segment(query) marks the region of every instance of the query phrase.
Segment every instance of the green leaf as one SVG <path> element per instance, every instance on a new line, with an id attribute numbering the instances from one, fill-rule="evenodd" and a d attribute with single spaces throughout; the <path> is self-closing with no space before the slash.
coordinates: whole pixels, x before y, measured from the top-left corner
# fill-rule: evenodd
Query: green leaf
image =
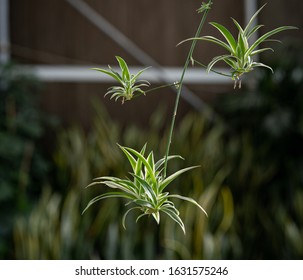
<path id="1" fill-rule="evenodd" d="M 174 173 L 162 181 L 159 186 L 159 193 L 161 193 L 165 188 L 165 187 L 178 177 L 183 173 L 184 173 L 192 169 L 200 167 L 198 166 L 191 166 L 193 167 L 188 167 L 180 170 Z"/>
<path id="2" fill-rule="evenodd" d="M 102 182 L 102 183 L 109 187 L 113 189 L 119 189 L 136 197 L 137 193 L 134 190 L 134 188 L 130 188 L 129 186 L 125 185 L 121 184 L 123 183 L 109 181 L 106 181 Z"/>
<path id="3" fill-rule="evenodd" d="M 133 207 L 131 208 L 125 212 L 122 218 L 122 225 L 125 230 L 126 230 L 126 228 L 125 224 L 126 218 L 130 211 L 131 213 L 132 210 L 139 209 L 141 208 L 139 207 Z"/>
<path id="4" fill-rule="evenodd" d="M 147 160 L 153 171 L 154 174 L 155 172 L 155 168 L 154 157 L 153 152 L 150 152 L 147 158 Z"/>
<path id="5" fill-rule="evenodd" d="M 185 227 L 183 222 L 176 211 L 175 212 L 173 208 L 168 208 L 164 207 L 160 209 L 162 210 L 161 211 L 165 213 L 173 220 L 179 225 L 184 233 L 185 235 L 186 233 Z"/>
<path id="6" fill-rule="evenodd" d="M 95 70 L 103 73 L 110 76 L 116 80 L 117 81 L 121 83 L 122 81 L 121 77 L 118 75 L 107 70 L 99 68 L 92 68 L 92 70 Z"/>
<path id="7" fill-rule="evenodd" d="M 256 40 L 246 52 L 246 56 L 250 55 L 254 50 L 254 49 L 258 47 L 258 45 L 262 43 L 263 41 L 272 36 L 280 32 L 287 30 L 293 29 L 297 29 L 296 27 L 292 26 L 283 26 L 279 27 L 266 33 Z"/>
<path id="8" fill-rule="evenodd" d="M 234 51 L 229 45 L 224 42 L 220 40 L 215 37 L 211 36 L 204 36 L 196 39 L 198 40 L 202 40 L 211 42 L 223 47 L 224 48 L 229 52 L 232 53 L 234 53 Z"/>
<path id="9" fill-rule="evenodd" d="M 116 58 L 119 64 L 122 71 L 122 76 L 123 80 L 130 80 L 130 74 L 128 66 L 124 59 L 123 60 L 120 56 L 116 56 Z"/>
<path id="10" fill-rule="evenodd" d="M 177 46 L 178 46 L 183 43 L 188 41 L 197 40 L 201 40 L 210 42 L 214 43 L 223 47 L 231 53 L 233 52 L 233 51 L 228 44 L 220 40 L 215 37 L 211 36 L 202 36 L 204 37 L 199 37 L 189 38 L 184 40 L 177 44 Z"/>
<path id="11" fill-rule="evenodd" d="M 131 83 L 134 83 L 141 74 L 148 69 L 152 67 L 147 67 L 143 69 L 138 72 L 137 74 L 133 75 L 133 77 L 131 79 Z M 148 81 L 144 81 L 147 82 L 148 85 L 147 86 L 150 84 Z"/>
<path id="12" fill-rule="evenodd" d="M 248 40 L 257 30 L 258 30 L 265 25 L 258 25 L 256 26 L 250 31 L 246 34 Z"/>
<path id="13" fill-rule="evenodd" d="M 236 64 L 237 62 L 233 60 L 233 57 L 229 57 L 231 58 L 223 58 L 224 62 L 232 68 L 234 68 L 232 69 L 236 68 Z"/>
<path id="14" fill-rule="evenodd" d="M 113 73 L 118 77 L 120 78 L 121 82 L 119 82 L 123 85 L 124 85 L 124 81 L 125 82 L 123 78 L 124 77 L 120 77 L 122 76 L 112 68 L 111 67 L 109 64 L 108 67 L 112 73 Z"/>
<path id="15" fill-rule="evenodd" d="M 128 147 L 124 147 L 124 149 L 125 149 L 135 156 L 140 159 L 147 170 L 148 174 L 153 182 L 153 184 L 155 184 L 157 183 L 155 175 L 152 168 L 148 162 L 143 155 L 135 150 Z"/>
<path id="16" fill-rule="evenodd" d="M 129 180 L 125 180 L 118 178 L 114 177 L 102 176 L 104 177 L 95 178 L 94 181 L 98 180 L 100 181 L 94 182 L 92 183 L 87 186 L 88 187 L 95 185 L 102 184 L 106 185 L 109 187 L 116 189 L 117 188 L 123 190 L 127 189 L 128 194 L 129 193 L 131 193 L 135 196 L 137 196 L 139 194 L 139 190 L 137 189 L 135 184 Z M 108 184 L 108 183 L 112 183 L 112 185 L 110 187 Z"/>
<path id="17" fill-rule="evenodd" d="M 144 213 L 140 215 L 139 215 L 136 220 L 136 224 L 142 217 L 149 215 L 148 213 Z"/>
<path id="18" fill-rule="evenodd" d="M 110 198 L 120 198 L 131 199 L 131 200 L 135 199 L 135 197 L 131 195 L 127 195 L 126 193 L 122 192 L 107 192 L 107 193 L 97 196 L 89 201 L 89 202 L 86 207 L 83 211 L 82 214 L 92 205 L 97 202 L 103 199 Z"/>
<path id="19" fill-rule="evenodd" d="M 141 176 L 143 176 L 142 164 L 142 160 L 141 159 L 137 159 L 136 164 L 135 171 L 134 175 L 135 174 L 140 177 Z"/>
<path id="20" fill-rule="evenodd" d="M 252 62 L 252 67 L 260 67 L 269 68 L 267 69 L 271 70 L 272 73 L 274 73 L 273 69 L 269 66 L 265 64 L 261 63 L 254 62 L 253 64 Z"/>
<path id="21" fill-rule="evenodd" d="M 160 214 L 157 210 L 156 212 L 152 213 L 152 215 L 156 221 L 158 225 L 160 222 Z"/>
<path id="22" fill-rule="evenodd" d="M 140 183 L 142 187 L 143 187 L 145 192 L 151 200 L 156 207 L 157 204 L 157 198 L 156 194 L 153 189 L 145 180 L 134 174 L 132 174 Z"/>
<path id="23" fill-rule="evenodd" d="M 251 25 L 257 16 L 264 7 L 266 4 L 266 3 L 260 8 L 259 8 L 251 18 L 248 23 L 244 31 L 244 33 L 246 36 L 250 36 L 248 35 L 253 33 L 249 32 L 249 29 Z"/>
<path id="24" fill-rule="evenodd" d="M 236 47 L 237 45 L 235 40 L 233 36 L 229 31 L 229 30 L 222 25 L 218 23 L 214 22 L 209 23 L 216 28 L 224 37 L 228 43 L 233 53 L 236 51 Z"/>
<path id="25" fill-rule="evenodd" d="M 174 194 L 168 195 L 169 198 L 176 198 L 187 201 L 195 205 L 207 216 L 209 215 L 207 213 L 202 206 L 193 199 L 188 197 L 185 197 L 180 195 Z"/>
<path id="26" fill-rule="evenodd" d="M 133 201 L 136 205 L 137 204 L 142 207 L 147 208 L 153 208 L 153 206 L 149 201 L 141 199 L 137 199 Z"/>
<path id="27" fill-rule="evenodd" d="M 238 38 L 237 52 L 237 56 L 242 59 L 243 58 L 244 60 L 244 54 L 245 54 L 248 47 L 248 43 L 246 38 L 245 38 L 241 32 L 240 31 Z"/>
<path id="28" fill-rule="evenodd" d="M 135 170 L 134 170 L 136 175 L 140 177 L 144 175 L 143 173 L 142 166 L 143 163 L 141 159 L 139 157 L 136 162 L 136 165 Z M 146 149 L 146 143 L 142 148 L 140 152 L 140 153 L 143 157 Z M 136 185 L 140 186 L 141 189 L 141 185 L 135 177 L 135 181 Z"/>
<path id="29" fill-rule="evenodd" d="M 230 55 L 219 55 L 221 56 L 214 57 L 212 61 L 208 64 L 206 71 L 209 73 L 214 65 L 220 61 L 222 60 L 225 61 L 225 59 L 232 58 L 234 58 L 234 56 Z"/>
<path id="30" fill-rule="evenodd" d="M 161 208 L 164 203 L 166 204 L 170 204 L 170 205 L 174 206 L 174 204 L 171 200 L 170 202 L 167 197 L 168 197 L 169 193 L 170 192 L 164 192 L 166 193 L 162 193 L 158 195 L 157 200 L 157 208 Z"/>
<path id="31" fill-rule="evenodd" d="M 119 147 L 123 152 L 126 156 L 131 165 L 131 166 L 133 170 L 133 172 L 137 173 L 136 172 L 136 170 L 137 162 L 133 156 L 132 157 L 131 153 L 128 152 L 127 149 L 126 149 L 118 144 L 117 144 Z"/>
<path id="32" fill-rule="evenodd" d="M 256 50 L 251 53 L 251 56 L 253 56 L 257 54 L 262 53 L 262 52 L 270 50 L 274 52 L 275 51 L 271 48 L 264 48 Z"/>
<path id="33" fill-rule="evenodd" d="M 155 169 L 156 171 L 160 169 L 162 167 L 165 162 L 165 157 L 159 160 L 155 163 Z M 175 159 L 180 159 L 184 160 L 184 158 L 178 155 L 171 155 L 173 156 L 168 156 L 167 160 L 170 161 L 168 160 Z"/>
<path id="34" fill-rule="evenodd" d="M 237 21 L 233 18 L 231 18 L 234 23 L 236 26 L 239 32 L 240 33 L 244 34 L 244 32 L 241 26 L 238 22 L 239 21 Z"/>

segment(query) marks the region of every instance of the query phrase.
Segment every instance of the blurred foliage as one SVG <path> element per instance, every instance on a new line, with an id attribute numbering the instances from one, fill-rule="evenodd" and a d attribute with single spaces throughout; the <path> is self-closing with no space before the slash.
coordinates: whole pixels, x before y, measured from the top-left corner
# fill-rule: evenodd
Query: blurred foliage
<path id="1" fill-rule="evenodd" d="M 207 229 L 207 218 L 193 205 L 176 201 L 176 205 L 180 205 L 180 211 L 187 230 L 186 236 L 174 222 L 163 216 L 164 223 L 158 227 L 156 223 L 150 219 L 144 218 L 137 223 L 131 212 L 127 220 L 128 230 L 124 230 L 121 223 L 121 214 L 124 208 L 124 202 L 114 199 L 102 202 L 88 210 L 81 217 L 81 212 L 89 199 L 101 190 L 97 188 L 84 190 L 84 186 L 88 185 L 92 179 L 103 174 L 109 175 L 114 174 L 125 176 L 127 171 L 123 166 L 128 166 L 127 161 L 116 144 L 118 139 L 127 145 L 137 148 L 149 138 L 149 146 L 158 147 L 157 156 L 162 155 L 165 149 L 165 139 L 159 139 L 159 135 L 163 134 L 162 118 L 164 111 L 160 109 L 151 118 L 149 130 L 145 131 L 135 126 L 131 126 L 122 131 L 118 124 L 112 121 L 100 104 L 96 110 L 97 115 L 91 131 L 87 135 L 80 128 L 72 128 L 61 133 L 59 140 L 55 161 L 58 168 L 58 180 L 62 185 L 69 185 L 64 194 L 46 193 L 48 199 L 42 196 L 41 201 L 31 214 L 28 220 L 18 219 L 15 230 L 15 240 L 18 251 L 18 258 L 24 259 L 31 258 L 61 258 L 149 259 L 162 258 L 199 258 L 207 253 L 209 258 L 220 257 L 220 244 L 215 240 L 221 238 L 231 225 L 233 213 L 233 205 L 230 191 L 227 186 L 221 189 L 221 185 L 226 175 L 226 171 L 212 171 L 216 176 L 202 179 L 202 170 L 183 175 L 173 187 L 175 192 L 194 196 L 210 214 L 216 201 L 220 201 L 221 209 L 217 209 L 215 217 L 218 228 L 214 229 L 217 235 L 213 236 Z M 187 138 L 187 132 L 192 133 L 191 144 L 198 145 L 204 131 L 202 122 L 194 115 L 189 115 L 177 131 L 176 139 L 180 146 L 189 147 L 180 142 L 181 138 Z M 60 245 L 67 237 L 62 233 L 65 223 L 62 219 L 66 211 L 70 214 L 69 221 L 72 234 L 69 248 Z M 200 145 L 200 149 L 187 161 L 201 164 L 203 159 L 204 147 Z M 186 166 L 184 161 L 177 161 L 174 165 L 168 167 L 173 170 L 177 169 L 178 165 Z M 65 199 L 74 194 L 78 201 L 69 203 Z M 204 247 L 203 235 L 211 244 L 210 248 Z M 41 222 L 46 216 L 48 221 L 47 227 Z M 211 183 L 211 187 L 206 190 L 205 186 Z M 196 242 L 201 242 L 198 248 Z"/>
<path id="2" fill-rule="evenodd" d="M 275 75 L 261 71 L 257 90 L 231 94 L 220 99 L 213 105 L 218 117 L 211 122 L 206 114 L 188 113 L 179 123 L 175 131 L 171 154 L 179 153 L 186 161 L 176 161 L 169 163 L 169 173 L 189 165 L 201 165 L 201 168 L 183 175 L 171 187 L 175 192 L 195 198 L 209 213 L 208 219 L 188 203 L 176 202 L 187 230 L 186 235 L 168 218 L 158 227 L 152 219 L 142 219 L 136 224 L 133 217 L 127 218 L 128 228 L 125 232 L 120 222 L 124 206 L 122 201 L 114 199 L 104 201 L 90 208 L 84 215 L 80 214 L 89 199 L 100 193 L 103 187 L 84 190 L 84 186 L 90 183 L 92 178 L 100 176 L 125 176 L 127 164 L 116 143 L 139 149 L 148 140 L 149 147 L 153 147 L 156 157 L 164 156 L 167 134 L 164 122 L 166 110 L 160 107 L 151 117 L 146 130 L 133 125 L 123 129 L 113 121 L 101 105 L 96 106 L 96 116 L 90 132 L 86 133 L 78 126 L 60 132 L 55 156 L 57 185 L 63 187 L 61 192 L 45 189 L 39 202 L 27 218 L 21 218 L 16 222 L 14 234 L 16 258 L 29 259 L 202 259 L 303 259 L 303 152 L 301 148 L 303 137 L 303 66 L 299 50 L 293 44 L 280 52 L 287 52 L 288 56 L 278 55 L 279 61 L 269 63 L 275 70 Z"/>
<path id="3" fill-rule="evenodd" d="M 226 144 L 234 142 L 234 153 L 231 158 L 227 153 L 228 149 L 222 154 L 233 168 L 227 182 L 232 188 L 233 197 L 235 202 L 235 216 L 234 229 L 241 237 L 244 251 L 237 257 L 246 258 L 268 258 L 272 259 L 287 258 L 303 258 L 303 149 L 301 148 L 303 141 L 303 63 L 302 42 L 291 42 L 281 47 L 276 54 L 277 61 L 269 62 L 275 70 L 274 76 L 268 72 L 261 73 L 257 92 L 248 92 L 221 99 L 215 107 L 228 126 L 227 130 L 224 136 Z"/>
<path id="4" fill-rule="evenodd" d="M 25 213 L 31 209 L 31 204 L 39 197 L 42 187 L 46 182 L 49 169 L 49 162 L 43 150 L 43 146 L 41 142 L 46 128 L 53 122 L 52 119 L 43 114 L 38 107 L 38 96 L 39 84 L 31 77 L 16 73 L 14 65 L 10 64 L 1 66 L 0 71 L 0 179 L 0 202 L 2 210 L 0 214 L 0 258 L 8 257 L 12 256 L 11 234 L 14 220 L 16 215 L 20 212 Z"/>

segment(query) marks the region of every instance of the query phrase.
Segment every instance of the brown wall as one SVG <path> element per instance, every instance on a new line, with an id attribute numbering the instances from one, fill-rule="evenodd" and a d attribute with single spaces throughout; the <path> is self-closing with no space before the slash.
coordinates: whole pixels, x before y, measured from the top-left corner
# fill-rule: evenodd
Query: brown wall
<path id="1" fill-rule="evenodd" d="M 25 63 L 46 63 L 50 64 L 83 63 L 105 64 L 114 62 L 114 56 L 118 54 L 125 57 L 125 52 L 76 11 L 65 0 L 11 0 L 11 29 L 12 51 L 14 57 Z M 193 36 L 201 16 L 194 11 L 200 6 L 200 1 L 194 0 L 124 0 L 89 0 L 85 1 L 128 37 L 160 63 L 164 65 L 182 65 L 189 45 L 185 45 L 175 48 L 176 44 L 186 38 Z M 242 13 L 243 5 L 233 6 L 233 0 L 226 0 L 219 4 L 214 4 L 213 9 L 207 20 L 218 20 L 230 26 L 231 22 L 228 16 L 233 16 L 241 22 L 243 18 Z M 214 53 L 214 47 L 206 44 L 203 48 L 203 57 L 210 58 Z M 130 62 L 136 63 L 135 58 L 129 58 Z M 207 26 L 206 32 L 212 29 Z"/>

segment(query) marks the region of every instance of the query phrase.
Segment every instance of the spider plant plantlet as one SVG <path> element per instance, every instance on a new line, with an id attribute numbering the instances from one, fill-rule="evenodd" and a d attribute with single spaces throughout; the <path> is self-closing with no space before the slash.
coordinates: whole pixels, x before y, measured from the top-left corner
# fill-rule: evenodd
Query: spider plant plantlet
<path id="1" fill-rule="evenodd" d="M 160 213 L 166 214 L 180 226 L 185 234 L 185 229 L 184 224 L 179 215 L 179 212 L 175 205 L 171 200 L 175 198 L 190 202 L 195 205 L 206 214 L 205 210 L 197 203 L 194 199 L 176 194 L 171 194 L 164 189 L 183 173 L 195 168 L 198 166 L 189 167 L 179 170 L 167 177 L 163 177 L 162 174 L 163 167 L 165 160 L 164 158 L 156 162 L 154 160 L 154 155 L 152 151 L 145 157 L 146 143 L 140 152 L 130 148 L 119 146 L 127 158 L 132 168 L 132 172 L 130 173 L 130 178 L 127 177 L 123 179 L 106 176 L 97 178 L 87 187 L 102 184 L 110 188 L 114 189 L 114 191 L 104 193 L 92 199 L 83 212 L 87 210 L 91 205 L 103 199 L 110 198 L 120 198 L 128 200 L 127 206 L 132 206 L 124 213 L 122 220 L 123 227 L 126 228 L 125 223 L 126 218 L 129 212 L 133 210 L 137 210 L 141 212 L 136 221 L 145 216 L 153 215 L 152 216 L 159 225 L 160 222 Z M 169 156 L 168 160 L 182 158 L 181 156 L 175 155 L 173 156 Z"/>
<path id="2" fill-rule="evenodd" d="M 118 62 L 121 70 L 121 74 L 120 74 L 114 70 L 108 65 L 109 70 L 98 68 L 92 68 L 92 69 L 103 73 L 113 78 L 120 83 L 120 86 L 113 86 L 109 88 L 105 96 L 111 94 L 111 99 L 115 98 L 115 102 L 120 98 L 122 98 L 122 105 L 126 99 L 126 101 L 130 100 L 138 93 L 145 95 L 145 91 L 141 87 L 147 87 L 151 84 L 146 80 L 142 80 L 136 81 L 139 77 L 148 67 L 140 71 L 136 74 L 131 74 L 128 66 L 125 60 L 118 56 L 115 56 Z"/>
<path id="3" fill-rule="evenodd" d="M 222 25 L 216 22 L 210 22 L 210 24 L 218 30 L 224 38 L 225 42 L 213 36 L 206 36 L 191 38 L 184 40 L 178 44 L 191 40 L 202 40 L 217 44 L 225 49 L 228 53 L 214 57 L 208 65 L 207 64 L 206 71 L 211 72 L 215 64 L 222 61 L 230 67 L 231 71 L 230 76 L 235 82 L 234 87 L 236 87 L 238 81 L 241 89 L 241 77 L 242 75 L 251 71 L 257 67 L 265 67 L 269 69 L 273 72 L 273 69 L 269 66 L 260 62 L 255 62 L 252 58 L 256 55 L 269 50 L 273 51 L 273 48 L 257 48 L 263 43 L 267 41 L 272 36 L 282 31 L 292 29 L 298 29 L 293 26 L 282 26 L 274 29 L 266 33 L 260 37 L 250 45 L 249 42 L 250 37 L 258 31 L 263 25 L 252 26 L 254 20 L 266 4 L 265 4 L 252 16 L 245 28 L 242 28 L 240 24 L 236 20 L 232 18 L 233 21 L 238 30 L 238 36 L 236 40 L 228 29 Z"/>

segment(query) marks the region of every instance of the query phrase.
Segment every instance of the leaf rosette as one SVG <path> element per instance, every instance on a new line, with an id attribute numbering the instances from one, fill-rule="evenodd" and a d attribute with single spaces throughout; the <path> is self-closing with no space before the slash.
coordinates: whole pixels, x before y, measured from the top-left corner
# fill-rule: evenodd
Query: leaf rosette
<path id="1" fill-rule="evenodd" d="M 221 61 L 222 61 L 230 67 L 231 71 L 229 76 L 235 81 L 235 88 L 239 81 L 239 89 L 241 86 L 241 76 L 253 70 L 257 67 L 264 67 L 270 69 L 273 73 L 273 69 L 269 66 L 260 62 L 256 62 L 252 59 L 257 55 L 268 50 L 274 51 L 272 48 L 259 48 L 260 44 L 269 41 L 270 37 L 280 32 L 291 29 L 298 29 L 293 26 L 282 26 L 274 29 L 262 35 L 251 44 L 249 43 L 249 39 L 264 25 L 257 25 L 253 26 L 253 23 L 257 16 L 266 4 L 265 4 L 252 16 L 245 28 L 242 28 L 240 24 L 236 20 L 231 18 L 238 30 L 237 40 L 228 29 L 222 25 L 216 22 L 210 22 L 210 24 L 218 30 L 224 38 L 226 40 L 224 41 L 213 36 L 206 36 L 190 38 L 179 43 L 179 44 L 191 40 L 201 40 L 211 42 L 224 48 L 228 53 L 217 56 L 212 59 L 206 67 L 206 71 L 208 72 L 212 71 L 221 74 L 213 69 L 214 65 Z M 202 65 L 204 64 L 198 63 Z"/>
<path id="2" fill-rule="evenodd" d="M 122 57 L 116 56 L 117 61 L 118 61 L 121 72 L 120 74 L 112 68 L 112 67 L 108 65 L 108 70 L 100 68 L 91 68 L 94 70 L 98 71 L 107 75 L 111 77 L 117 81 L 121 85 L 117 86 L 113 86 L 109 88 L 105 95 L 111 95 L 110 99 L 114 98 L 116 102 L 120 98 L 122 98 L 122 105 L 126 101 L 131 100 L 137 93 L 142 94 L 146 94 L 142 87 L 147 87 L 151 84 L 145 80 L 137 80 L 148 67 L 141 70 L 135 74 L 131 74 L 128 66 L 126 62 Z"/>
<path id="3" fill-rule="evenodd" d="M 124 213 L 122 220 L 123 227 L 126 228 L 125 223 L 127 215 L 134 210 L 138 210 L 142 213 L 137 217 L 136 221 L 145 216 L 152 216 L 159 225 L 160 221 L 160 212 L 165 213 L 181 227 L 185 234 L 185 226 L 179 215 L 179 212 L 175 205 L 171 200 L 175 198 L 190 202 L 198 207 L 203 212 L 207 215 L 205 210 L 194 199 L 176 194 L 170 194 L 169 192 L 165 191 L 166 187 L 182 174 L 190 170 L 199 167 L 197 166 L 188 167 L 180 170 L 166 177 L 163 177 L 163 171 L 165 160 L 165 158 L 161 159 L 156 162 L 154 160 L 154 155 L 152 151 L 146 157 L 145 155 L 146 145 L 144 145 L 140 152 L 137 151 L 128 147 L 119 146 L 127 158 L 132 168 L 132 172 L 130 172 L 130 178 L 121 179 L 121 178 L 106 176 L 97 178 L 87 187 L 102 184 L 114 190 L 114 191 L 104 193 L 90 200 L 83 212 L 84 212 L 93 204 L 101 200 L 109 198 L 120 198 L 125 199 L 128 201 L 126 205 L 133 205 Z M 167 160 L 178 159 L 182 159 L 182 157 L 178 155 L 172 155 L 174 156 L 169 156 Z"/>

